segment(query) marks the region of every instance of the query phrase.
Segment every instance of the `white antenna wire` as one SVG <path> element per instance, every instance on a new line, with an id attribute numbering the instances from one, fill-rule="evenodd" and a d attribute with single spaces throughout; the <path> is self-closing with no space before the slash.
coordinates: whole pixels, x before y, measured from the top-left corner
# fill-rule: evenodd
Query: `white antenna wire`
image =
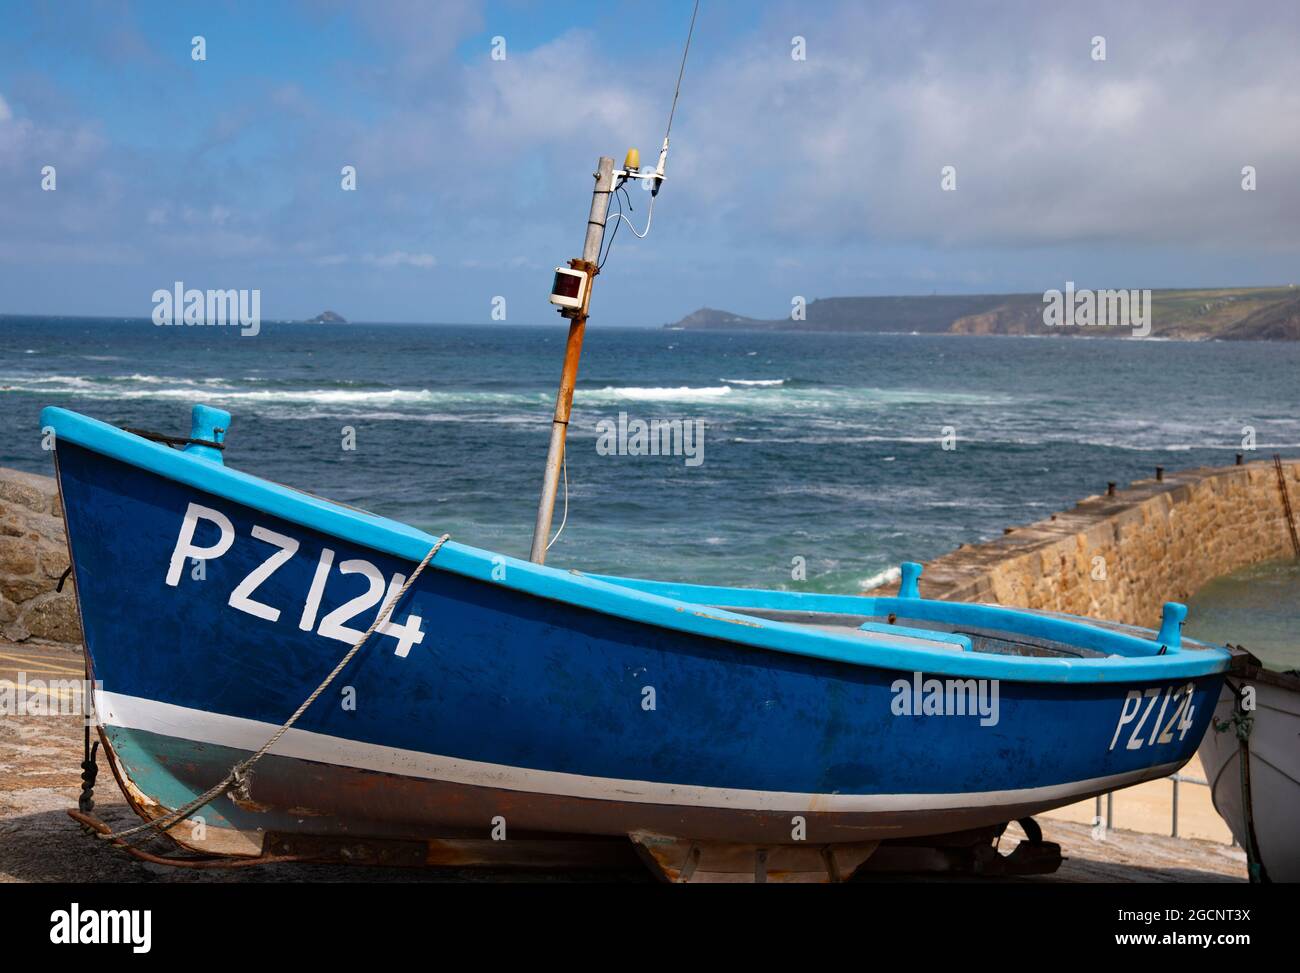
<path id="1" fill-rule="evenodd" d="M 697 15 L 699 8 L 699 0 L 695 0 L 691 21 L 681 63 L 665 135 L 665 141 L 670 134 L 681 86 Z"/>
<path id="2" fill-rule="evenodd" d="M 639 238 L 644 239 L 650 230 L 652 222 L 655 202 L 656 197 L 652 197 L 649 206 L 647 223 L 644 230 L 639 233 L 628 217 L 620 210 L 614 214 L 616 220 L 621 218 L 629 227 L 631 232 Z"/>
<path id="3" fill-rule="evenodd" d="M 548 552 L 551 547 L 559 538 L 567 522 L 567 517 L 569 509 L 569 490 L 567 476 L 567 455 L 562 461 L 562 466 L 564 489 L 564 511 L 561 524 L 555 534 L 547 545 L 546 549 Z"/>

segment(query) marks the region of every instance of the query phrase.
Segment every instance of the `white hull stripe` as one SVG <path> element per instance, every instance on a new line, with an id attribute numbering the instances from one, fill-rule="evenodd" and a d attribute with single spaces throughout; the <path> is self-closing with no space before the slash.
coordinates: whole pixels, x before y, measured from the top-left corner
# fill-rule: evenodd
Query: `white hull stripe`
<path id="1" fill-rule="evenodd" d="M 1067 802 L 1075 796 L 1118 788 L 1175 772 L 1178 762 L 1105 777 L 1026 789 L 960 793 L 864 795 L 763 791 L 605 778 L 487 763 L 377 745 L 293 728 L 282 737 L 271 755 L 401 776 L 465 785 L 583 799 L 770 812 L 903 812 Z M 150 700 L 100 691 L 96 693 L 97 712 L 102 724 L 246 751 L 257 751 L 277 728 L 269 723 L 203 711 Z"/>

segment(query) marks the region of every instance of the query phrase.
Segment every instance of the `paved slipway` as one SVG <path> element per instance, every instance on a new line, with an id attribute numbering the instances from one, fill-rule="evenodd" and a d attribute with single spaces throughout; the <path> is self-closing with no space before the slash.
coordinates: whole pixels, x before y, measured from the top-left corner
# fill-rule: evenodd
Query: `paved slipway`
<path id="1" fill-rule="evenodd" d="M 389 869 L 351 866 L 278 865 L 213 872 L 199 872 L 136 862 L 85 834 L 65 813 L 77 803 L 82 742 L 81 718 L 74 716 L 6 716 L 0 717 L 0 882 L 173 882 L 506 881 L 651 881 L 648 873 L 511 872 L 446 869 Z M 1051 882 L 1197 882 L 1244 881 L 1246 872 L 1241 851 L 1216 843 L 1112 830 L 1104 842 L 1094 841 L 1087 825 L 1040 818 L 1046 839 L 1060 843 L 1067 858 L 1057 874 L 1024 881 Z M 77 647 L 0 641 L 0 680 L 16 680 L 21 670 L 29 680 L 78 679 L 82 673 L 82 654 Z M 126 805 L 101 755 L 95 812 L 113 827 L 122 829 L 139 821 Z M 151 849 L 166 854 L 165 842 L 158 841 Z M 1006 838 L 1020 837 L 1014 825 Z"/>

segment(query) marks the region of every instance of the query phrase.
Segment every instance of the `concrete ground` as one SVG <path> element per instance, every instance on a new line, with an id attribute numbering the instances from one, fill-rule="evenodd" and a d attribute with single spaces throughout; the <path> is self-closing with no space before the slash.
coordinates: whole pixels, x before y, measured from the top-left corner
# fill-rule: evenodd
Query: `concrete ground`
<path id="1" fill-rule="evenodd" d="M 407 869 L 322 865 L 275 865 L 229 871 L 199 872 L 137 862 L 85 834 L 65 813 L 78 802 L 82 753 L 82 722 L 76 715 L 0 715 L 0 882 L 125 882 L 374 881 L 487 882 L 509 880 L 560 882 L 593 880 L 650 881 L 643 871 L 598 874 L 565 872 L 529 873 L 455 869 Z M 1044 882 L 1228 882 L 1245 880 L 1245 854 L 1223 843 L 1114 830 L 1099 842 L 1085 823 L 1040 817 L 1045 839 L 1060 843 L 1067 860 L 1055 875 L 1032 879 Z M 19 680 L 78 680 L 82 674 L 81 652 L 63 647 L 0 642 L 0 689 Z M 115 829 L 131 826 L 140 820 L 129 810 L 101 754 L 95 813 Z M 1002 842 L 1007 851 L 1021 834 L 1014 824 Z"/>

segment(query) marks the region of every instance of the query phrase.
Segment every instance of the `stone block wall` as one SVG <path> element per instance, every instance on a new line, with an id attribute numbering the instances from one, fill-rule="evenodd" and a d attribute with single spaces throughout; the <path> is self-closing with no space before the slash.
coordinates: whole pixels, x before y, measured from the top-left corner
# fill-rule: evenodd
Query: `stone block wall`
<path id="1" fill-rule="evenodd" d="M 1293 556 L 1278 479 L 1271 459 L 1232 467 L 1192 469 L 1134 483 L 1112 496 L 1092 495 L 1072 508 L 1030 525 L 1010 529 L 1004 536 L 984 544 L 966 545 L 927 564 L 919 586 L 923 596 L 1066 612 L 1157 628 L 1164 601 L 1185 601 L 1210 580 L 1255 563 Z M 1293 508 L 1300 508 L 1300 459 L 1282 462 Z"/>
<path id="2" fill-rule="evenodd" d="M 63 643 L 81 643 L 81 631 L 72 578 L 68 578 L 61 593 L 54 590 L 68 563 L 60 499 L 53 478 L 0 468 L 0 637 L 17 642 L 30 640 Z"/>

